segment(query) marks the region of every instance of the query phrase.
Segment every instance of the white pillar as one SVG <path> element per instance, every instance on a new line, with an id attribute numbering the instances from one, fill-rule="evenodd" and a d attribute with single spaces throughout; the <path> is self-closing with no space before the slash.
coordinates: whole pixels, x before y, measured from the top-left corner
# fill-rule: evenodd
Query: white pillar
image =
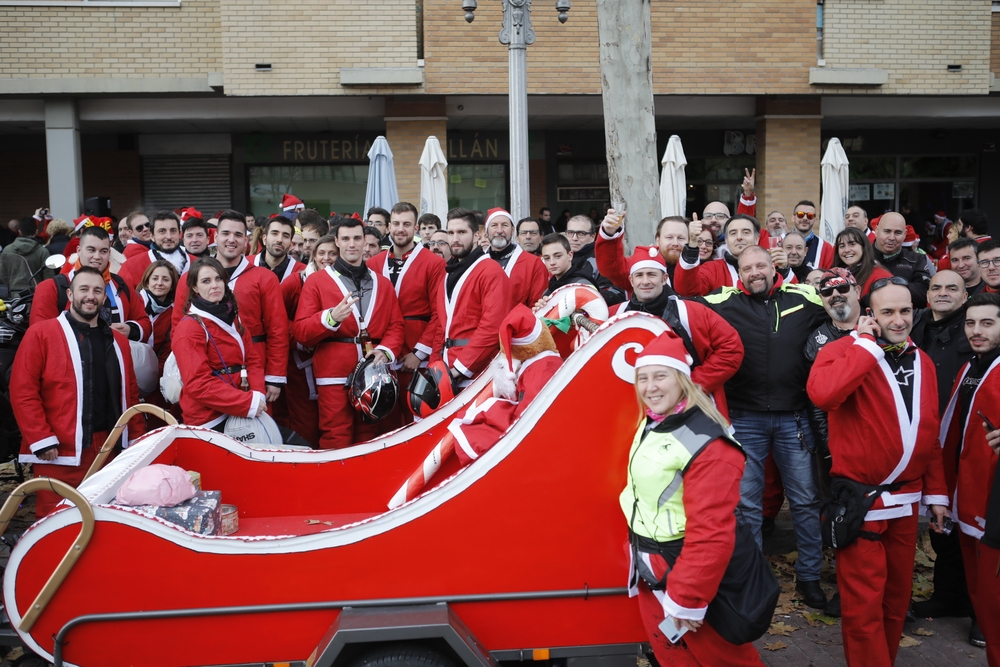
<path id="1" fill-rule="evenodd" d="M 80 215 L 83 209 L 82 169 L 79 124 L 76 101 L 72 99 L 53 99 L 45 101 L 45 127 L 49 199 L 47 203 L 53 217 L 71 221 Z"/>

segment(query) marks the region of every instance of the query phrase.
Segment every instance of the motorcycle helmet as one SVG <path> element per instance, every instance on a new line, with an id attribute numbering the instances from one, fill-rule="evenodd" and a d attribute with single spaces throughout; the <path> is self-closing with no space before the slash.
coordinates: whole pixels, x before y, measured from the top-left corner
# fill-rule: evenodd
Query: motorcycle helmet
<path id="1" fill-rule="evenodd" d="M 356 411 L 360 413 L 365 423 L 375 423 L 387 417 L 395 407 L 398 395 L 398 385 L 395 375 L 383 361 L 368 357 L 361 361 L 348 379 L 348 388 L 352 405 Z"/>
<path id="2" fill-rule="evenodd" d="M 445 363 L 440 360 L 432 363 L 426 368 L 418 368 L 411 379 L 406 397 L 407 406 L 414 415 L 422 419 L 427 418 L 435 411 L 455 396 L 449 372 Z"/>
<path id="3" fill-rule="evenodd" d="M 253 418 L 233 416 L 228 417 L 224 426 L 224 434 L 244 444 L 281 444 L 283 439 L 279 428 L 275 421 L 265 411 Z"/>

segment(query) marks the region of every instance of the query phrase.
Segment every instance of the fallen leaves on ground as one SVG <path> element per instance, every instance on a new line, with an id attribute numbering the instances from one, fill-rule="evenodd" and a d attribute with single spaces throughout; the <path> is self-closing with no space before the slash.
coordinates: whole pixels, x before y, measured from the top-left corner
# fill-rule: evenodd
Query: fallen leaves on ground
<path id="1" fill-rule="evenodd" d="M 930 598 L 933 590 L 933 582 L 924 575 L 915 573 L 912 588 L 913 597 L 918 597 L 924 599 Z"/>
<path id="2" fill-rule="evenodd" d="M 899 643 L 900 648 L 921 646 L 922 642 L 921 641 L 909 636 L 904 634 L 901 639 Z"/>
<path id="3" fill-rule="evenodd" d="M 918 565 L 929 568 L 933 568 L 933 562 L 926 552 L 922 549 L 920 545 L 918 544 L 915 550 L 915 564 Z"/>
<path id="4" fill-rule="evenodd" d="M 799 629 L 795 626 L 786 624 L 783 622 L 776 622 L 771 624 L 768 630 L 768 634 L 785 636 Z"/>
<path id="5" fill-rule="evenodd" d="M 820 612 L 803 612 L 800 613 L 812 627 L 818 627 L 820 623 L 830 626 L 834 625 L 838 623 L 838 619 L 824 614 Z"/>
<path id="6" fill-rule="evenodd" d="M 781 641 L 771 643 L 765 643 L 764 646 L 765 649 L 771 651 L 776 651 L 784 649 L 788 647 L 788 645 Z"/>
<path id="7" fill-rule="evenodd" d="M 921 627 L 914 630 L 913 633 L 915 635 L 927 637 L 935 635 L 935 632 Z"/>

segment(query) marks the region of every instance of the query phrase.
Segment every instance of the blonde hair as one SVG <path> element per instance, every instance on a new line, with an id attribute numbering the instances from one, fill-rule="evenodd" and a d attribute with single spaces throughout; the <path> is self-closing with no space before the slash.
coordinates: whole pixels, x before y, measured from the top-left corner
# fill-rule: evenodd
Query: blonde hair
<path id="1" fill-rule="evenodd" d="M 711 397 L 686 374 L 673 368 L 667 367 L 681 388 L 681 400 L 687 400 L 687 404 L 684 410 L 686 412 L 696 407 L 700 409 L 706 416 L 720 425 L 726 432 L 730 427 L 729 422 L 719 411 Z M 646 418 L 646 408 L 638 389 L 638 370 L 637 368 L 635 388 L 639 414 L 636 428 L 642 427 Z"/>
<path id="2" fill-rule="evenodd" d="M 61 234 L 69 235 L 73 233 L 74 229 L 73 225 L 66 221 L 61 219 L 55 219 L 50 221 L 46 227 L 46 232 L 50 237 Z"/>

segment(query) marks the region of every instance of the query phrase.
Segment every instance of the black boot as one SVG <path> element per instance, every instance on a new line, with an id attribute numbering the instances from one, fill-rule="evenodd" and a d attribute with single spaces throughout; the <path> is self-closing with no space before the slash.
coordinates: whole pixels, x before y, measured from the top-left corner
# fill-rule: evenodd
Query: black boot
<path id="1" fill-rule="evenodd" d="M 826 595 L 822 591 L 819 580 L 811 581 L 798 581 L 796 584 L 796 589 L 802 596 L 802 600 L 808 606 L 815 609 L 823 610 L 827 603 Z"/>
<path id="2" fill-rule="evenodd" d="M 839 591 L 834 593 L 834 594 L 826 604 L 823 610 L 823 613 L 828 616 L 835 618 L 841 618 L 841 605 Z"/>
<path id="3" fill-rule="evenodd" d="M 934 566 L 934 591 L 929 600 L 912 603 L 912 613 L 918 618 L 967 617 L 972 613 L 971 602 L 969 598 L 958 534 L 957 530 L 948 535 L 930 532 L 930 542 L 936 554 Z"/>

